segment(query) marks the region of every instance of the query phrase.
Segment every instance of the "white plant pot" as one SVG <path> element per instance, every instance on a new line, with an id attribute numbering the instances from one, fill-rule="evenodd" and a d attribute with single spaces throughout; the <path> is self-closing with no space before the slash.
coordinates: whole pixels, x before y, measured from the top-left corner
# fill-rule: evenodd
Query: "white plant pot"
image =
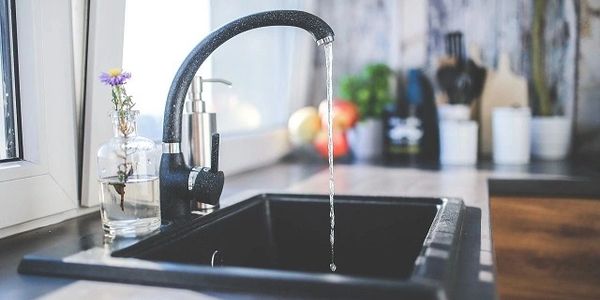
<path id="1" fill-rule="evenodd" d="M 440 162 L 445 165 L 475 165 L 477 161 L 478 129 L 477 123 L 473 121 L 455 120 L 442 120 L 440 123 Z"/>
<path id="2" fill-rule="evenodd" d="M 382 154 L 383 144 L 383 124 L 381 120 L 375 119 L 368 119 L 358 123 L 356 126 L 348 131 L 348 138 L 351 149 L 356 158 L 360 160 L 364 159 L 368 159 L 380 156 Z"/>
<path id="3" fill-rule="evenodd" d="M 569 152 L 571 133 L 571 121 L 566 117 L 553 116 L 551 117 L 534 117 L 531 126 L 531 149 L 532 155 L 536 158 L 546 160 L 560 160 L 566 158 Z"/>
<path id="4" fill-rule="evenodd" d="M 493 149 L 493 159 L 496 164 L 504 164 L 518 165 L 530 163 L 530 134 L 531 112 L 528 107 L 495 107 L 492 112 L 492 127 Z"/>

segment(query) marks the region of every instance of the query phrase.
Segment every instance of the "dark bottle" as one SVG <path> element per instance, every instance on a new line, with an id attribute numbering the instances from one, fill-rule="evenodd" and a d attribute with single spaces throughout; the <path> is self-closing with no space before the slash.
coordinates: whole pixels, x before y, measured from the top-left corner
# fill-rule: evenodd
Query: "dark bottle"
<path id="1" fill-rule="evenodd" d="M 440 149 L 439 132 L 439 124 L 437 108 L 435 101 L 435 97 L 432 85 L 430 81 L 420 70 L 416 70 L 415 79 L 418 83 L 421 97 L 420 104 L 417 109 L 417 115 L 421 122 L 423 133 L 420 143 L 420 150 L 419 157 L 421 161 L 437 163 L 439 160 Z"/>
<path id="2" fill-rule="evenodd" d="M 387 106 L 384 115 L 384 131 L 385 151 L 386 159 L 394 161 L 409 161 L 415 159 L 419 151 L 419 141 L 422 135 L 419 121 L 416 117 L 416 107 L 410 103 L 407 97 L 409 96 L 407 87 L 405 87 L 401 78 L 399 79 L 395 102 Z"/>
<path id="3" fill-rule="evenodd" d="M 436 108 L 431 84 L 420 70 L 413 69 L 408 72 L 406 83 L 406 87 L 404 92 L 400 92 L 396 102 L 386 108 L 384 119 L 385 152 L 387 160 L 398 161 L 416 161 L 437 162 L 439 155 L 439 134 Z"/>

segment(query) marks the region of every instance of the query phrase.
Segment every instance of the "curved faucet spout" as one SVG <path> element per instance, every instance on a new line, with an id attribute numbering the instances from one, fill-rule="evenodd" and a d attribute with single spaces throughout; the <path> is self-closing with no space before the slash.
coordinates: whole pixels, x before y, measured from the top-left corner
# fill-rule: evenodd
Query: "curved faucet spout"
<path id="1" fill-rule="evenodd" d="M 290 10 L 278 10 L 262 12 L 244 17 L 231 22 L 213 32 L 205 38 L 194 48 L 181 65 L 173 80 L 168 96 L 164 114 L 163 137 L 163 142 L 169 144 L 181 142 L 181 132 L 183 108 L 186 94 L 195 74 L 201 65 L 211 53 L 226 41 L 239 34 L 252 29 L 271 26 L 289 26 L 302 28 L 311 33 L 319 45 L 333 41 L 334 33 L 330 26 L 318 17 L 307 12 Z"/>
<path id="2" fill-rule="evenodd" d="M 190 205 L 192 201 L 199 201 L 206 204 L 217 205 L 224 185 L 224 173 L 218 170 L 218 146 L 219 138 L 218 134 L 213 134 L 212 139 L 211 168 L 192 168 L 186 165 L 180 148 L 183 110 L 186 94 L 195 74 L 201 65 L 212 52 L 228 40 L 241 33 L 256 28 L 271 26 L 290 26 L 302 28 L 311 33 L 319 45 L 332 42 L 334 37 L 333 31 L 328 24 L 316 16 L 302 11 L 283 10 L 259 13 L 241 18 L 225 25 L 210 34 L 205 38 L 194 48 L 181 65 L 174 78 L 170 88 L 165 109 L 163 132 L 163 151 L 160 166 L 161 217 L 165 220 L 176 221 L 189 219 L 191 215 L 191 209 Z"/>

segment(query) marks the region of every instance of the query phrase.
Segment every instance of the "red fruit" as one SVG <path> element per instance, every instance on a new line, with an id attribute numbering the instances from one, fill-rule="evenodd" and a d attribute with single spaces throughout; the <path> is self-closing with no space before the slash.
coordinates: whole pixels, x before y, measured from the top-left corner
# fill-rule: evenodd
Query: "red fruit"
<path id="1" fill-rule="evenodd" d="M 338 128 L 342 130 L 348 129 L 354 126 L 358 120 L 359 116 L 358 107 L 353 103 L 346 100 L 340 99 L 333 99 L 333 110 L 334 128 Z M 322 124 L 327 124 L 327 101 L 324 100 L 320 103 L 319 108 L 319 113 L 321 117 Z"/>
<path id="2" fill-rule="evenodd" d="M 334 130 L 333 139 L 333 154 L 334 158 L 341 157 L 347 155 L 349 151 L 349 147 L 346 135 L 343 131 Z M 315 139 L 313 143 L 318 153 L 322 156 L 326 158 L 328 157 L 328 136 L 326 131 L 320 131 Z"/>

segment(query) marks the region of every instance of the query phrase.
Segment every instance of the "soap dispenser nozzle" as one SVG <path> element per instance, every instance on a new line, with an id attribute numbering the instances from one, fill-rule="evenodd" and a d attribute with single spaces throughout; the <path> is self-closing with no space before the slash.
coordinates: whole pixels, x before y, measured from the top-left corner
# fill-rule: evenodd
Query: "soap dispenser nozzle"
<path id="1" fill-rule="evenodd" d="M 187 97 L 190 98 L 191 106 L 190 112 L 206 112 L 206 107 L 205 102 L 202 98 L 203 86 L 204 83 L 221 83 L 226 85 L 230 87 L 232 86 L 232 82 L 222 79 L 215 79 L 211 78 L 209 79 L 205 79 L 200 76 L 195 76 L 192 82 L 191 88 Z"/>

